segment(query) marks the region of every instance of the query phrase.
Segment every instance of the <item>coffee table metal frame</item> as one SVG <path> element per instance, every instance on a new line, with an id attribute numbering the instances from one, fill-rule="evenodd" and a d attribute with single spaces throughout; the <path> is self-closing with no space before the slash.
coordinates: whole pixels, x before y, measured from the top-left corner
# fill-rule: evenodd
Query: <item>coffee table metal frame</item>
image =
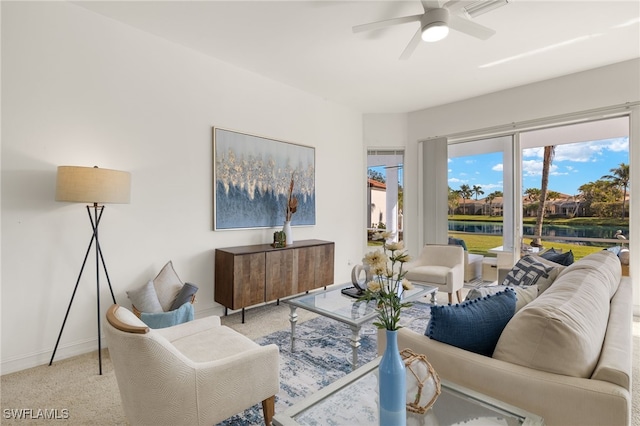
<path id="1" fill-rule="evenodd" d="M 291 352 L 295 351 L 296 332 L 297 314 L 297 308 L 301 308 L 338 321 L 347 325 L 351 329 L 350 343 L 352 350 L 352 357 L 351 361 L 352 369 L 356 370 L 358 363 L 358 349 L 360 345 L 360 332 L 364 324 L 374 319 L 377 314 L 374 301 L 367 303 L 342 294 L 341 290 L 351 285 L 346 284 L 327 289 L 321 290 L 284 300 L 290 307 L 289 319 L 291 324 Z M 413 289 L 403 291 L 403 300 L 409 302 L 430 294 L 432 300 L 437 291 L 437 287 L 417 283 L 413 283 Z"/>
<path id="2" fill-rule="evenodd" d="M 300 426 L 296 419 L 306 411 L 313 408 L 318 404 L 326 404 L 323 408 L 325 412 L 334 412 L 330 409 L 331 399 L 338 400 L 336 394 L 353 386 L 357 386 L 357 382 L 370 374 L 377 374 L 377 370 L 381 357 L 379 357 L 352 372 L 290 407 L 281 413 L 276 414 L 273 419 L 273 426 Z M 441 380 L 441 386 L 443 394 L 448 393 L 460 397 L 476 406 L 485 408 L 499 416 L 513 420 L 517 420 L 517 423 L 523 426 L 544 426 L 544 418 L 511 405 L 445 380 Z M 374 393 L 357 391 L 357 394 L 370 399 Z M 359 401 L 355 398 L 351 403 L 358 405 Z M 422 416 L 418 414 L 410 413 L 411 416 Z M 439 403 L 437 399 L 435 407 Z M 511 424 L 511 420 L 505 422 Z M 335 409 L 339 409 L 336 404 Z"/>

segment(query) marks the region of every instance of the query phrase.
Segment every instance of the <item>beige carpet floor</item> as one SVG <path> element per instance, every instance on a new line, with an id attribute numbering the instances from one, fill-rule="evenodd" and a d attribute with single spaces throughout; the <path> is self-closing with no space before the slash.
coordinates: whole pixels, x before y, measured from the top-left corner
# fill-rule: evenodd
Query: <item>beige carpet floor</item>
<path id="1" fill-rule="evenodd" d="M 45 365 L 2 376 L 0 380 L 0 417 L 0 425 L 41 425 L 55 423 L 78 425 L 126 425 L 113 368 L 109 358 L 108 350 L 103 350 L 103 375 L 98 375 L 98 362 L 97 351 L 79 356 L 55 362 L 52 366 Z M 222 322 L 253 339 L 289 327 L 288 317 L 289 309 L 286 304 L 277 305 L 272 304 L 246 311 L 245 324 L 242 324 L 238 313 L 222 318 Z M 634 318 L 633 331 L 633 392 L 634 396 L 633 417 L 633 426 L 640 426 L 640 356 L 640 318 Z M 38 409 L 57 410 L 58 416 L 64 416 L 64 410 L 68 410 L 68 420 L 19 420 L 6 418 L 6 410 L 13 409 L 31 409 L 35 416 Z M 316 316 L 303 310 L 298 310 L 300 323 Z M 438 300 L 447 300 L 440 295 Z"/>

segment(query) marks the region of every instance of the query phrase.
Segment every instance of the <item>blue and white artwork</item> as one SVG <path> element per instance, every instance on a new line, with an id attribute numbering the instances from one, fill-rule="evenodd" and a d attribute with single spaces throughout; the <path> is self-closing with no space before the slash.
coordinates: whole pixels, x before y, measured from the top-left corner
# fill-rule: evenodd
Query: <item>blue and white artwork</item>
<path id="1" fill-rule="evenodd" d="M 298 200 L 297 212 L 292 216 L 291 225 L 315 225 L 315 148 L 213 127 L 214 155 L 214 230 L 246 228 L 281 227 L 285 219 L 286 205 L 291 179 L 295 180 L 293 194 Z"/>

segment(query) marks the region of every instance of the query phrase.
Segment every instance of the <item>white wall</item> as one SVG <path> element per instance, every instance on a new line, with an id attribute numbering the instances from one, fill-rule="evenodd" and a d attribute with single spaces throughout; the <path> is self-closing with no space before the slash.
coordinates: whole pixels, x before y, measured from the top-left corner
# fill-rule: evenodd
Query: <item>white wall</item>
<path id="1" fill-rule="evenodd" d="M 418 181 L 418 141 L 430 138 L 514 123 L 596 109 L 608 106 L 640 101 L 640 60 L 636 59 L 604 67 L 502 91 L 454 103 L 406 114 L 405 121 L 395 113 L 385 119 L 384 115 L 365 115 L 364 120 L 365 145 L 369 146 L 381 142 L 374 135 L 384 135 L 385 140 L 406 140 L 405 165 L 405 200 L 418 200 L 421 186 Z M 411 255 L 418 252 L 418 232 L 413 232 L 418 221 L 418 207 L 416 203 L 405 202 L 405 240 Z M 640 185 L 631 185 L 631 250 L 636 253 L 640 252 L 640 227 L 632 225 L 640 222 Z M 636 111 L 632 124 L 630 158 L 632 181 L 637 183 L 640 173 L 640 122 Z M 634 299 L 636 313 L 640 315 L 640 267 L 632 265 L 631 274 L 634 280 Z M 397 124 L 406 123 L 405 127 Z"/>
<path id="2" fill-rule="evenodd" d="M 186 49 L 65 2 L 2 2 L 2 337 L 2 374 L 49 361 L 92 231 L 83 205 L 54 202 L 56 167 L 60 165 L 97 166 L 129 171 L 132 175 L 131 205 L 107 205 L 101 225 L 101 244 L 118 303 L 130 307 L 125 291 L 146 283 L 170 258 L 182 279 L 199 285 L 197 315 L 222 314 L 222 307 L 213 301 L 214 248 L 271 242 L 274 229 L 212 232 L 212 126 L 219 126 L 316 147 L 317 225 L 293 229 L 296 239 L 315 238 L 336 241 L 336 282 L 348 281 L 350 267 L 346 260 L 362 258 L 362 238 L 365 222 L 362 212 L 365 194 L 361 114 Z M 95 266 L 91 254 L 55 359 L 97 349 Z M 102 314 L 111 302 L 107 288 L 101 290 Z"/>

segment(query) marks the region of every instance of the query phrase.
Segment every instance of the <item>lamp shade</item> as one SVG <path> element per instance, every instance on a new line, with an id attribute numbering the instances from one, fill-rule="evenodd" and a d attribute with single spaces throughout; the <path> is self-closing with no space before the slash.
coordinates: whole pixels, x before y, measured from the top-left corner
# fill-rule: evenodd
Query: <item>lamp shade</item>
<path id="1" fill-rule="evenodd" d="M 56 201 L 78 202 L 91 203 L 113 203 L 128 204 L 130 201 L 130 186 L 131 178 L 129 172 L 106 169 L 95 167 L 65 166 L 59 166 L 57 170 L 56 193 Z"/>

